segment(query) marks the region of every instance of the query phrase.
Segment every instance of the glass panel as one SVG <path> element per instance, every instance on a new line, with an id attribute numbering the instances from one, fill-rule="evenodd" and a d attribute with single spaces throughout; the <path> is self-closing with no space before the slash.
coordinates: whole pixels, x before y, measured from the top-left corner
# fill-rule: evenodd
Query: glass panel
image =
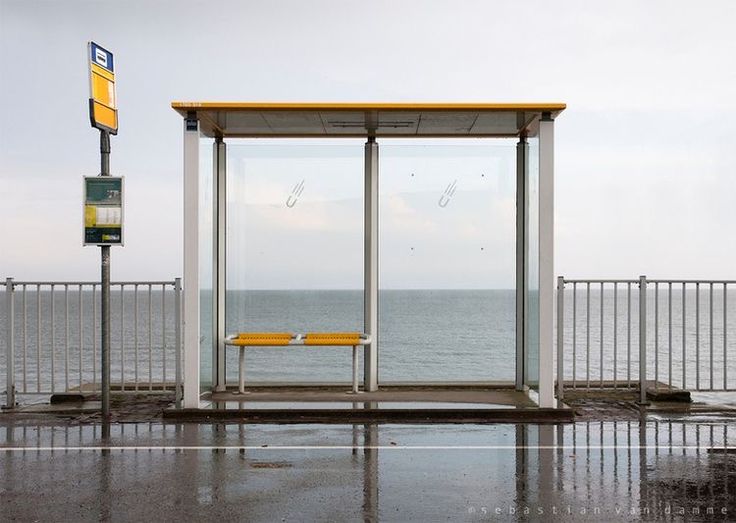
<path id="1" fill-rule="evenodd" d="M 201 390 L 210 390 L 212 383 L 212 262 L 212 258 L 213 178 L 212 155 L 213 139 L 203 138 L 200 140 L 199 161 L 199 259 L 200 293 L 200 382 Z"/>
<path id="2" fill-rule="evenodd" d="M 213 207 L 212 194 L 212 138 L 202 138 L 199 142 L 199 323 L 199 381 L 202 392 L 212 388 L 212 211 Z"/>
<path id="3" fill-rule="evenodd" d="M 539 141 L 538 137 L 529 137 L 526 210 L 527 238 L 527 258 L 526 269 L 527 277 L 526 320 L 525 381 L 530 388 L 537 390 L 539 379 Z"/>
<path id="4" fill-rule="evenodd" d="M 428 142 L 389 140 L 380 143 L 380 235 L 379 378 L 381 382 L 402 382 L 513 381 L 515 374 L 515 176 L 515 145 L 509 140 L 448 140 Z"/>
<path id="5" fill-rule="evenodd" d="M 253 141 L 228 142 L 227 213 L 226 330 L 228 334 L 245 331 L 263 331 L 304 333 L 310 331 L 363 331 L 363 143 L 352 140 L 294 142 Z M 349 347 L 298 347 L 252 348 L 246 354 L 246 380 L 250 382 L 347 382 L 352 380 L 351 363 L 352 353 Z M 230 382 L 237 380 L 237 350 L 227 349 L 227 375 Z"/>

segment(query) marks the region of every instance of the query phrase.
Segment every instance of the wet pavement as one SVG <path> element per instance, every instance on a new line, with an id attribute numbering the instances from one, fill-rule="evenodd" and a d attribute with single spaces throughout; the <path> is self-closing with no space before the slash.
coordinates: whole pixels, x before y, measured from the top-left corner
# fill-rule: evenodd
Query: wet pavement
<path id="1" fill-rule="evenodd" d="M 112 423 L 108 438 L 103 438 L 101 425 L 88 418 L 56 418 L 27 415 L 0 415 L 0 519 L 10 521 L 193 521 L 209 520 L 236 521 L 628 521 L 649 520 L 726 521 L 736 519 L 736 426 L 731 418 L 708 417 L 681 419 L 660 418 L 589 421 L 558 425 L 514 424 L 418 424 L 292 425 L 282 424 L 126 422 Z"/>
<path id="2" fill-rule="evenodd" d="M 150 393 L 112 395 L 112 422 L 129 422 L 163 420 L 185 422 L 208 422 L 228 419 L 251 423 L 406 423 L 569 422 L 574 418 L 573 410 L 562 403 L 559 408 L 539 408 L 525 393 L 509 389 L 487 389 L 407 387 L 357 394 L 342 390 L 273 388 L 249 391 L 244 394 L 225 392 L 204 395 L 197 409 L 174 408 L 174 394 Z M 54 395 L 51 402 L 39 401 L 17 407 L 11 415 L 40 415 L 62 417 L 80 422 L 100 421 L 100 400 L 92 394 L 59 397 Z"/>

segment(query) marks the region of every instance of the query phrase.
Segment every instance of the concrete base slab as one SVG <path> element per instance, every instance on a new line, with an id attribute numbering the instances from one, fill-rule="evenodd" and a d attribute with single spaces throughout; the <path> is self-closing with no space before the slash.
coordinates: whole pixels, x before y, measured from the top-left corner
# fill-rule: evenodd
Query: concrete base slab
<path id="1" fill-rule="evenodd" d="M 279 388 L 248 388 L 245 394 L 239 394 L 235 391 L 214 392 L 203 397 L 201 407 L 197 409 L 165 409 L 163 418 L 194 420 L 235 419 L 253 422 L 304 423 L 430 422 L 444 423 L 477 422 L 568 422 L 573 420 L 574 412 L 564 405 L 556 409 L 540 409 L 525 393 L 510 389 L 487 389 L 416 387 L 392 387 L 373 392 L 355 393 L 330 387 L 326 388 L 285 387 Z"/>
<path id="2" fill-rule="evenodd" d="M 240 394 L 236 391 L 214 392 L 203 397 L 214 403 L 226 403 L 247 404 L 276 402 L 285 403 L 295 403 L 314 402 L 339 404 L 348 406 L 352 403 L 365 403 L 378 402 L 388 404 L 397 402 L 404 403 L 422 403 L 429 408 L 436 403 L 444 404 L 453 403 L 482 405 L 503 408 L 527 408 L 537 406 L 525 393 L 509 389 L 467 389 L 397 388 L 383 389 L 373 392 L 360 392 L 356 394 L 344 389 L 322 388 L 298 388 L 284 387 L 282 388 L 247 388 L 245 394 Z"/>
<path id="3" fill-rule="evenodd" d="M 647 410 L 651 413 L 659 415 L 692 416 L 720 416 L 732 418 L 736 416 L 736 392 L 691 392 L 692 402 L 684 403 L 673 401 L 660 401 L 651 405 Z"/>
<path id="4" fill-rule="evenodd" d="M 659 401 L 685 403 L 690 403 L 692 400 L 690 391 L 688 391 L 677 389 L 650 389 L 647 390 L 647 399 L 653 401 Z"/>
<path id="5" fill-rule="evenodd" d="M 84 402 L 86 398 L 84 394 L 78 393 L 58 393 L 51 395 L 49 400 L 51 404 L 79 403 Z"/>
<path id="6" fill-rule="evenodd" d="M 578 388 L 572 388 L 573 383 L 570 381 L 565 381 L 565 398 L 571 398 L 575 399 L 586 398 L 638 398 L 639 393 L 638 384 L 628 387 L 620 381 L 616 383 L 610 380 L 606 380 L 602 382 L 591 382 L 589 386 L 581 382 L 576 383 Z M 691 392 L 660 382 L 655 382 L 652 380 L 646 382 L 647 395 L 647 399 L 651 401 L 668 402 L 680 402 L 687 403 L 691 402 Z"/>

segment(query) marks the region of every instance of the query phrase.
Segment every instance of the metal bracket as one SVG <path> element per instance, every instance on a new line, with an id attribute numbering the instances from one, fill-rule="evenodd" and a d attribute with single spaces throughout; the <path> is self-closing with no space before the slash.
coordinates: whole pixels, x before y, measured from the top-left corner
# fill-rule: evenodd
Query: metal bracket
<path id="1" fill-rule="evenodd" d="M 187 115 L 185 119 L 186 125 L 186 131 L 198 131 L 198 120 L 196 112 L 190 111 Z"/>

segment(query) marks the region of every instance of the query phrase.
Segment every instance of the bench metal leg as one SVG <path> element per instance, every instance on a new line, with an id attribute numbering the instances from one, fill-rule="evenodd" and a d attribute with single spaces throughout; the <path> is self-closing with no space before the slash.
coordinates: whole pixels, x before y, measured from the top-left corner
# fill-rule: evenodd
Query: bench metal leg
<path id="1" fill-rule="evenodd" d="M 353 372 L 352 385 L 352 393 L 356 394 L 360 392 L 358 388 L 359 373 L 358 369 L 359 369 L 358 345 L 353 346 L 352 365 Z"/>
<path id="2" fill-rule="evenodd" d="M 244 370 L 245 362 L 245 347 L 240 346 L 239 355 L 239 386 L 238 391 L 240 395 L 245 393 L 244 385 L 245 377 L 245 368 Z"/>

